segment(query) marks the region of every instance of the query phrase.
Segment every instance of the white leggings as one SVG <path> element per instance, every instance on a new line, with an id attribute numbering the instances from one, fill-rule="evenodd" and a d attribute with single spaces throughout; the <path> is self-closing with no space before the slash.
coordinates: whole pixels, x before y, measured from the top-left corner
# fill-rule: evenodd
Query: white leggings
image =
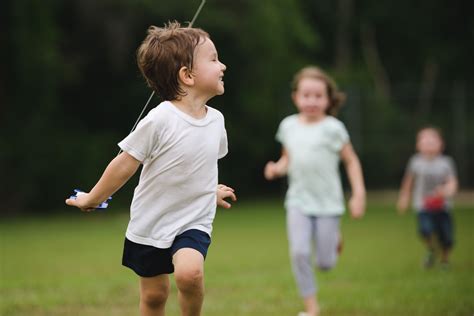
<path id="1" fill-rule="evenodd" d="M 340 216 L 331 216 L 321 217 L 304 215 L 297 209 L 287 209 L 287 228 L 290 256 L 292 265 L 292 269 L 301 295 L 304 298 L 315 295 L 317 289 L 313 267 L 313 248 L 316 255 L 316 263 L 319 268 L 323 270 L 329 270 L 336 264 L 338 256 L 337 247 L 340 238 L 339 229 Z"/>

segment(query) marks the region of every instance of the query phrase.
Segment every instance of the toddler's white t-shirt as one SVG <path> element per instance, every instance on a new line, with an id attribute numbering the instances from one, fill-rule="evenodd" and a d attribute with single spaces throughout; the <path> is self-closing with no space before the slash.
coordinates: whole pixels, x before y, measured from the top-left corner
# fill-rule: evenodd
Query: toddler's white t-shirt
<path id="1" fill-rule="evenodd" d="M 169 248 L 173 243 L 175 236 L 191 229 L 198 229 L 211 235 L 212 225 L 216 210 L 216 192 L 218 181 L 218 160 L 227 154 L 227 139 L 223 115 L 217 110 L 206 106 L 207 112 L 204 118 L 196 119 L 179 110 L 170 101 L 165 101 L 150 111 L 146 117 L 141 120 L 134 131 L 119 143 L 120 148 L 141 162 L 143 166 L 138 184 L 135 189 L 130 211 L 131 217 L 126 233 L 127 238 L 136 243 L 162 248 Z"/>
<path id="2" fill-rule="evenodd" d="M 406 170 L 414 176 L 413 191 L 413 197 L 412 201 L 414 210 L 419 212 L 425 209 L 424 204 L 424 199 L 429 196 L 435 194 L 436 188 L 442 185 L 452 176 L 457 177 L 456 167 L 454 161 L 451 157 L 440 154 L 432 159 L 428 159 L 419 154 L 415 154 L 410 159 Z M 453 203 L 451 198 L 447 198 L 444 205 L 448 211 L 451 209 Z"/>

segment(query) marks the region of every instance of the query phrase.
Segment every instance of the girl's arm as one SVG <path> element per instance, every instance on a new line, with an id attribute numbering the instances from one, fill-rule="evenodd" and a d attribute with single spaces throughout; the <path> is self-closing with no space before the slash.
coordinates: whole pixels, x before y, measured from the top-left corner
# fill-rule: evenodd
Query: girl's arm
<path id="1" fill-rule="evenodd" d="M 363 216 L 365 212 L 366 197 L 366 193 L 363 176 L 361 165 L 359 160 L 351 144 L 347 142 L 343 147 L 340 153 L 341 158 L 344 163 L 351 187 L 352 195 L 349 201 L 349 207 L 351 214 L 353 218 L 359 218 Z"/>
<path id="2" fill-rule="evenodd" d="M 264 169 L 264 175 L 267 180 L 272 180 L 278 177 L 281 177 L 286 175 L 287 174 L 289 161 L 288 154 L 285 148 L 283 146 L 282 151 L 282 153 L 280 158 L 277 162 L 271 161 L 269 161 L 266 165 Z"/>
<path id="3" fill-rule="evenodd" d="M 410 197 L 414 178 L 412 173 L 408 172 L 406 172 L 402 180 L 401 186 L 400 188 L 399 197 L 397 203 L 397 209 L 399 213 L 404 213 L 407 209 L 410 201 Z"/>
<path id="4" fill-rule="evenodd" d="M 96 208 L 101 203 L 123 186 L 135 173 L 140 165 L 140 162 L 126 152 L 123 152 L 113 159 L 106 168 L 102 176 L 97 183 L 89 193 L 78 195 L 76 199 L 67 199 L 66 204 L 77 207 L 84 211 L 90 211 Z"/>

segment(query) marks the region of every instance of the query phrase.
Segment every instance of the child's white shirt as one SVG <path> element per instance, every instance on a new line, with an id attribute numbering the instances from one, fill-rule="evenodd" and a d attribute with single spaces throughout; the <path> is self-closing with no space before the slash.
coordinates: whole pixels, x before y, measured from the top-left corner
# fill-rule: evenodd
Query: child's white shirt
<path id="1" fill-rule="evenodd" d="M 280 124 L 275 138 L 284 146 L 289 156 L 288 177 L 288 188 L 285 199 L 285 208 L 297 208 L 307 215 L 320 216 L 338 216 L 345 212 L 344 199 L 339 170 L 340 153 L 344 145 L 350 141 L 348 133 L 343 123 L 330 115 L 317 123 L 305 124 L 300 122 L 298 113 L 285 118 Z"/>
<path id="2" fill-rule="evenodd" d="M 166 101 L 150 111 L 148 115 L 141 120 L 134 131 L 119 143 L 120 148 L 141 162 L 143 166 L 138 185 L 135 189 L 130 213 L 131 217 L 125 236 L 133 242 L 161 248 L 170 248 L 175 236 L 191 229 L 198 229 L 211 235 L 213 222 L 216 211 L 216 192 L 218 181 L 218 160 L 227 154 L 227 139 L 223 115 L 217 110 L 208 106 L 205 118 L 196 119 L 179 110 L 170 101 Z"/>

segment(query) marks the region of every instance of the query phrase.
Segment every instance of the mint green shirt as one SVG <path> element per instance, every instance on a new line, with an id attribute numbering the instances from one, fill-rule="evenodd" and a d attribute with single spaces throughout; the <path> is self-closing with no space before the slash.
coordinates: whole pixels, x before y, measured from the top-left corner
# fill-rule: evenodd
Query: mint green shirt
<path id="1" fill-rule="evenodd" d="M 348 133 L 343 123 L 332 116 L 328 116 L 319 122 L 308 124 L 301 123 L 297 113 L 285 118 L 280 124 L 275 138 L 283 145 L 289 156 L 288 178 L 289 186 L 285 199 L 285 208 L 297 208 L 307 215 L 324 216 L 341 215 L 345 210 L 343 193 L 339 171 L 340 152 L 344 145 L 350 141 Z"/>

